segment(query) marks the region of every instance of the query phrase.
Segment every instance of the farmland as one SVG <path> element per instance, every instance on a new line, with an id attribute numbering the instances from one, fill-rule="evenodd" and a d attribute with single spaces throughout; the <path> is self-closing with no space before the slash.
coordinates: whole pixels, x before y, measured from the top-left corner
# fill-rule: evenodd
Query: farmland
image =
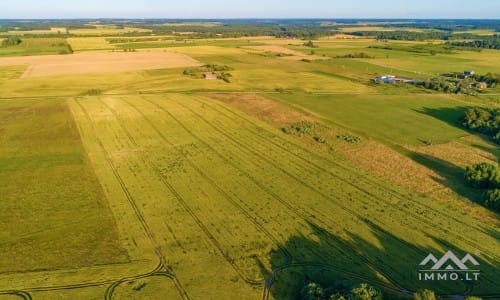
<path id="1" fill-rule="evenodd" d="M 499 264 L 498 214 L 478 204 L 482 194 L 464 183 L 463 172 L 468 165 L 483 162 L 498 164 L 499 147 L 489 138 L 461 127 L 459 121 L 469 107 L 499 107 L 497 85 L 474 94 L 446 94 L 412 85 L 374 83 L 374 77 L 391 74 L 425 80 L 439 74 L 473 69 L 478 74 L 498 72 L 499 50 L 444 49 L 439 41 L 383 41 L 368 37 L 346 39 L 333 36 L 311 39 L 263 37 L 257 28 L 253 37 L 200 37 L 217 31 L 239 26 L 217 22 L 175 22 L 104 24 L 75 22 L 63 38 L 43 37 L 68 24 L 42 24 L 31 34 L 22 27 L 21 44 L 0 48 L 0 193 L 3 205 L 0 227 L 2 258 L 0 265 L 0 299 L 297 299 L 305 283 L 314 282 L 326 287 L 341 283 L 350 286 L 365 282 L 383 291 L 386 299 L 411 299 L 414 292 L 429 288 L 445 298 L 454 295 L 476 295 L 493 299 L 498 298 Z M 419 264 L 430 252 L 439 257 L 450 249 L 462 258 L 468 252 L 480 261 L 480 281 L 422 281 L 418 279 Z M 189 76 L 189 71 L 205 70 L 209 67 L 226 71 L 228 80 L 206 80 L 201 76 Z M 382 23 L 365 25 L 364 30 L 428 32 L 428 28 L 409 28 Z M 360 27 L 348 24 L 338 32 L 348 34 Z M 58 47 L 68 46 L 77 53 L 63 55 Z M 488 30 L 476 29 L 469 34 L 482 34 Z"/>

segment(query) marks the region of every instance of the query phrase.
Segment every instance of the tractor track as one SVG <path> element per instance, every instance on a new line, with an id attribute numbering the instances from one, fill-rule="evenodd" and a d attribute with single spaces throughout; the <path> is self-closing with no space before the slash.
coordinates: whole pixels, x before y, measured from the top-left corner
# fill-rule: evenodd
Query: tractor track
<path id="1" fill-rule="evenodd" d="M 125 100 L 121 100 L 138 112 L 142 117 L 166 143 L 170 144 L 177 152 L 181 154 L 190 165 L 194 169 L 198 172 L 200 176 L 216 188 L 217 191 L 229 202 L 241 211 L 249 221 L 253 223 L 259 230 L 273 242 L 278 249 L 283 252 L 288 262 L 291 262 L 292 257 L 290 253 L 284 248 L 280 244 L 274 236 L 273 236 L 260 224 L 238 203 L 218 185 L 210 178 L 170 141 L 166 137 L 137 107 Z M 209 239 L 219 251 L 229 264 L 231 264 L 243 280 L 251 284 L 261 284 L 262 280 L 255 280 L 247 277 L 244 273 L 233 261 L 224 248 L 215 237 L 192 210 L 187 203 L 164 177 L 157 166 L 148 157 L 148 161 L 150 165 L 161 178 L 162 181 L 177 199 L 185 209 L 193 218 L 198 225 Z M 138 146 L 134 139 L 125 127 L 120 125 L 122 129 L 134 145 Z M 101 101 L 114 115 L 117 120 L 121 123 L 116 112 L 105 103 Z"/>
<path id="2" fill-rule="evenodd" d="M 233 165 L 234 163 L 229 161 L 209 145 L 201 139 L 183 124 L 176 118 L 167 110 L 160 105 L 156 103 L 146 100 L 156 106 L 160 109 L 168 114 L 176 121 L 189 133 L 218 155 L 228 163 L 232 165 L 241 171 L 241 169 Z M 308 220 L 307 215 L 305 216 L 295 208 L 288 203 L 273 192 L 269 193 L 272 197 L 274 195 L 279 202 L 281 202 L 295 214 L 304 220 L 313 223 L 315 222 Z M 368 259 L 366 257 L 356 253 L 359 259 L 363 261 L 373 268 L 374 268 L 374 264 Z M 383 274 L 394 286 L 399 287 L 396 281 L 390 276 L 384 273 L 379 270 L 379 272 Z M 359 219 L 359 215 L 358 217 L 352 210 L 347 209 L 343 209 L 349 214 Z M 340 253 L 344 253 L 345 250 L 334 244 L 329 244 L 333 247 L 337 248 Z M 249 147 L 242 146 L 242 149 L 248 149 Z M 297 179 L 305 185 L 307 184 L 299 179 Z M 199 115 L 196 116 L 203 119 L 203 117 Z M 359 220 L 366 220 L 364 217 Z M 288 172 L 282 169 L 280 169 L 286 173 Z M 265 192 L 269 189 L 265 188 Z M 268 163 L 274 164 L 268 161 Z M 263 186 L 260 183 L 259 186 Z M 403 287 L 401 290 L 405 290 Z M 243 171 L 244 174 L 248 175 Z M 251 181 L 255 181 L 255 179 Z"/>
<path id="3" fill-rule="evenodd" d="M 385 203 L 388 202 L 378 196 L 353 184 L 353 183 L 312 161 L 310 161 L 299 155 L 291 151 L 282 145 L 271 139 L 266 136 L 261 135 L 249 129 L 252 134 L 260 138 L 265 137 L 267 141 L 298 159 L 320 170 L 357 189 L 361 190 L 371 196 L 373 196 Z M 312 152 L 300 145 L 296 145 L 286 140 L 256 124 L 251 120 L 232 111 L 222 105 L 217 105 L 230 113 L 262 130 L 286 143 L 287 144 L 299 147 L 303 151 L 310 155 L 314 156 L 320 160 L 324 160 L 331 164 L 344 170 L 349 171 L 348 168 L 338 163 Z M 392 189 L 386 188 L 388 193 L 395 197 L 399 197 L 409 201 L 419 206 L 422 206 L 431 211 L 434 211 L 434 208 L 413 199 L 405 194 L 399 192 Z M 452 232 L 448 230 L 443 230 L 448 234 L 454 235 L 457 239 L 466 241 L 470 245 L 483 252 L 488 253 L 481 245 L 474 241 L 465 238 L 461 235 Z M 358 174 L 365 182 L 372 186 L 380 186 L 373 180 L 368 178 L 362 174 Z M 449 215 L 444 212 L 440 212 L 448 218 L 453 220 L 465 226 L 470 226 L 457 218 Z M 428 219 L 423 218 L 419 215 L 409 212 L 414 217 L 419 220 L 424 224 L 428 224 Z M 196 99 L 198 101 L 203 104 L 206 104 L 216 111 L 222 114 L 221 111 L 206 102 Z M 500 258 L 494 254 L 489 254 L 492 258 L 496 259 Z M 474 226 L 473 228 L 484 232 L 482 229 Z M 226 114 L 224 114 L 228 119 L 233 120 Z M 429 224 L 428 227 L 432 228 Z"/>

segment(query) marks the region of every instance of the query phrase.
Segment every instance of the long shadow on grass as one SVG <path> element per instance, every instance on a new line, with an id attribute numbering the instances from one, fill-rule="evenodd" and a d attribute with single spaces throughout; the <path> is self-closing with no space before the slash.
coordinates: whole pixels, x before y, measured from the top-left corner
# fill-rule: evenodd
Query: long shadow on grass
<path id="1" fill-rule="evenodd" d="M 430 155 L 411 151 L 407 151 L 407 156 L 414 161 L 436 172 L 441 177 L 433 177 L 432 179 L 446 186 L 459 195 L 473 202 L 477 203 L 481 201 L 483 191 L 471 188 L 466 183 L 464 175 L 464 169 L 461 168 L 447 161 Z"/>
<path id="2" fill-rule="evenodd" d="M 482 150 L 490 153 L 496 157 L 498 157 L 499 153 L 498 148 L 490 138 L 477 132 L 473 131 L 461 126 L 461 121 L 464 117 L 467 110 L 474 107 L 468 106 L 461 106 L 459 107 L 451 107 L 433 108 L 429 108 L 425 107 L 420 110 L 413 110 L 416 112 L 430 116 L 442 121 L 450 125 L 465 131 L 471 134 L 480 137 L 482 140 L 491 145 L 491 147 L 486 147 L 481 145 L 475 144 L 470 145 Z"/>
<path id="3" fill-rule="evenodd" d="M 403 239 L 392 234 L 385 229 L 365 219 L 364 223 L 368 224 L 375 241 L 368 241 L 353 233 L 345 231 L 341 233 L 342 237 L 333 234 L 314 224 L 310 223 L 311 232 L 308 236 L 298 235 L 291 237 L 283 246 L 289 250 L 293 257 L 293 263 L 288 266 L 282 266 L 283 259 L 278 252 L 273 253 L 270 258 L 273 271 L 263 269 L 264 275 L 268 276 L 267 284 L 271 295 L 276 299 L 299 299 L 301 289 L 309 282 L 316 282 L 326 289 L 345 290 L 354 285 L 365 282 L 382 289 L 387 299 L 408 299 L 413 292 L 425 288 L 435 290 L 438 294 L 447 295 L 453 295 L 464 294 L 471 290 L 472 285 L 461 282 L 443 281 L 422 281 L 418 279 L 419 264 L 429 253 L 433 253 L 439 259 L 446 251 L 451 250 L 462 258 L 466 253 L 444 239 L 429 237 L 437 246 L 433 248 L 419 247 L 407 241 L 412 241 L 412 231 L 408 230 L 408 236 Z M 481 262 L 482 271 L 484 276 L 490 276 L 490 280 L 498 279 L 496 268 L 489 263 Z M 476 294 L 492 294 L 496 292 L 491 283 L 482 285 L 482 289 L 473 289 Z"/>

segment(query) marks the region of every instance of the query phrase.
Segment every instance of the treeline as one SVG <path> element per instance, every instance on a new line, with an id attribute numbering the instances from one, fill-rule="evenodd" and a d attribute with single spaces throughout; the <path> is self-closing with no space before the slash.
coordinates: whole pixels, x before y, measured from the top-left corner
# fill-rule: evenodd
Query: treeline
<path id="1" fill-rule="evenodd" d="M 479 39 L 471 41 L 457 41 L 447 42 L 446 44 L 448 45 L 460 47 L 476 48 L 493 49 L 500 49 L 500 35 L 494 35 L 494 36 L 482 39 Z"/>
<path id="2" fill-rule="evenodd" d="M 303 300 L 375 300 L 392 299 L 392 297 L 388 297 L 384 298 L 382 291 L 368 284 L 364 283 L 352 286 L 348 286 L 340 284 L 328 288 L 324 288 L 320 285 L 314 282 L 310 282 L 304 286 L 300 292 L 298 299 Z M 424 289 L 414 293 L 411 299 L 416 300 L 435 300 L 440 299 L 433 290 Z M 481 297 L 467 296 L 464 300 L 481 300 Z"/>
<path id="3" fill-rule="evenodd" d="M 92 25 L 88 25 L 89 20 L 60 21 L 54 20 L 21 21 L 12 20 L 0 20 L 0 32 L 17 31 L 43 30 L 49 30 L 54 27 L 58 28 L 77 29 L 91 29 L 96 27 Z"/>
<path id="4" fill-rule="evenodd" d="M 301 289 L 300 296 L 299 300 L 356 300 L 360 299 L 365 300 L 382 300 L 383 296 L 382 292 L 378 289 L 365 283 L 353 286 L 338 285 L 327 288 L 324 288 L 320 285 L 314 282 L 310 282 Z"/>
<path id="5" fill-rule="evenodd" d="M 356 36 L 365 37 L 375 37 L 379 40 L 403 40 L 412 41 L 435 40 L 447 40 L 453 35 L 448 32 L 443 32 L 433 31 L 425 32 L 403 31 L 356 31 L 347 34 Z"/>
<path id="6" fill-rule="evenodd" d="M 18 45 L 22 43 L 22 41 L 19 37 L 15 36 L 10 36 L 2 41 L 1 46 L 3 47 L 14 46 Z"/>
<path id="7" fill-rule="evenodd" d="M 193 32 L 188 35 L 182 35 L 188 38 L 207 38 L 230 37 L 236 38 L 239 37 L 264 36 L 273 36 L 279 38 L 316 39 L 325 36 L 335 35 L 337 33 L 329 28 L 324 28 L 318 24 L 314 25 L 308 24 L 285 24 L 256 22 L 250 22 L 246 23 L 229 23 L 217 26 L 184 25 L 180 26 L 155 24 L 145 24 L 140 26 L 141 28 L 150 29 L 154 35 L 168 35 L 175 34 L 179 32 Z"/>
<path id="8" fill-rule="evenodd" d="M 465 178 L 468 184 L 475 189 L 479 189 L 484 191 L 482 200 L 480 204 L 496 212 L 500 212 L 500 170 L 498 165 L 494 165 L 489 163 L 480 163 L 467 167 L 465 171 Z"/>
<path id="9" fill-rule="evenodd" d="M 461 123 L 462 127 L 463 126 L 474 131 L 484 134 L 491 137 L 497 144 L 500 144 L 500 109 L 496 108 L 476 108 L 468 109 Z"/>

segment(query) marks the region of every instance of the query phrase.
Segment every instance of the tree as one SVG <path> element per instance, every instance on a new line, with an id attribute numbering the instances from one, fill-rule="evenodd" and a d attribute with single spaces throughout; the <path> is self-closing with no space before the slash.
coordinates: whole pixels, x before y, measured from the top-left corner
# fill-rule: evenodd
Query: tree
<path id="1" fill-rule="evenodd" d="M 353 287 L 350 292 L 349 299 L 356 300 L 378 300 L 382 299 L 382 293 L 377 289 L 365 283 L 362 283 L 357 286 Z"/>
<path id="2" fill-rule="evenodd" d="M 312 282 L 302 288 L 301 293 L 301 300 L 323 300 L 324 298 L 324 294 L 325 294 L 323 289 L 319 284 Z"/>
<path id="3" fill-rule="evenodd" d="M 483 205 L 497 212 L 500 212 L 500 189 L 493 189 L 488 191 L 484 194 L 483 201 Z"/>
<path id="4" fill-rule="evenodd" d="M 22 41 L 19 37 L 15 36 L 10 36 L 2 41 L 2 47 L 14 46 L 19 45 Z"/>
<path id="5" fill-rule="evenodd" d="M 465 175 L 467 181 L 472 187 L 480 189 L 491 189 L 500 188 L 500 173 L 498 167 L 495 165 L 487 163 L 479 163 L 466 168 Z"/>
<path id="6" fill-rule="evenodd" d="M 435 300 L 437 299 L 434 292 L 430 290 L 426 289 L 422 290 L 415 293 L 414 294 L 414 300 Z"/>

